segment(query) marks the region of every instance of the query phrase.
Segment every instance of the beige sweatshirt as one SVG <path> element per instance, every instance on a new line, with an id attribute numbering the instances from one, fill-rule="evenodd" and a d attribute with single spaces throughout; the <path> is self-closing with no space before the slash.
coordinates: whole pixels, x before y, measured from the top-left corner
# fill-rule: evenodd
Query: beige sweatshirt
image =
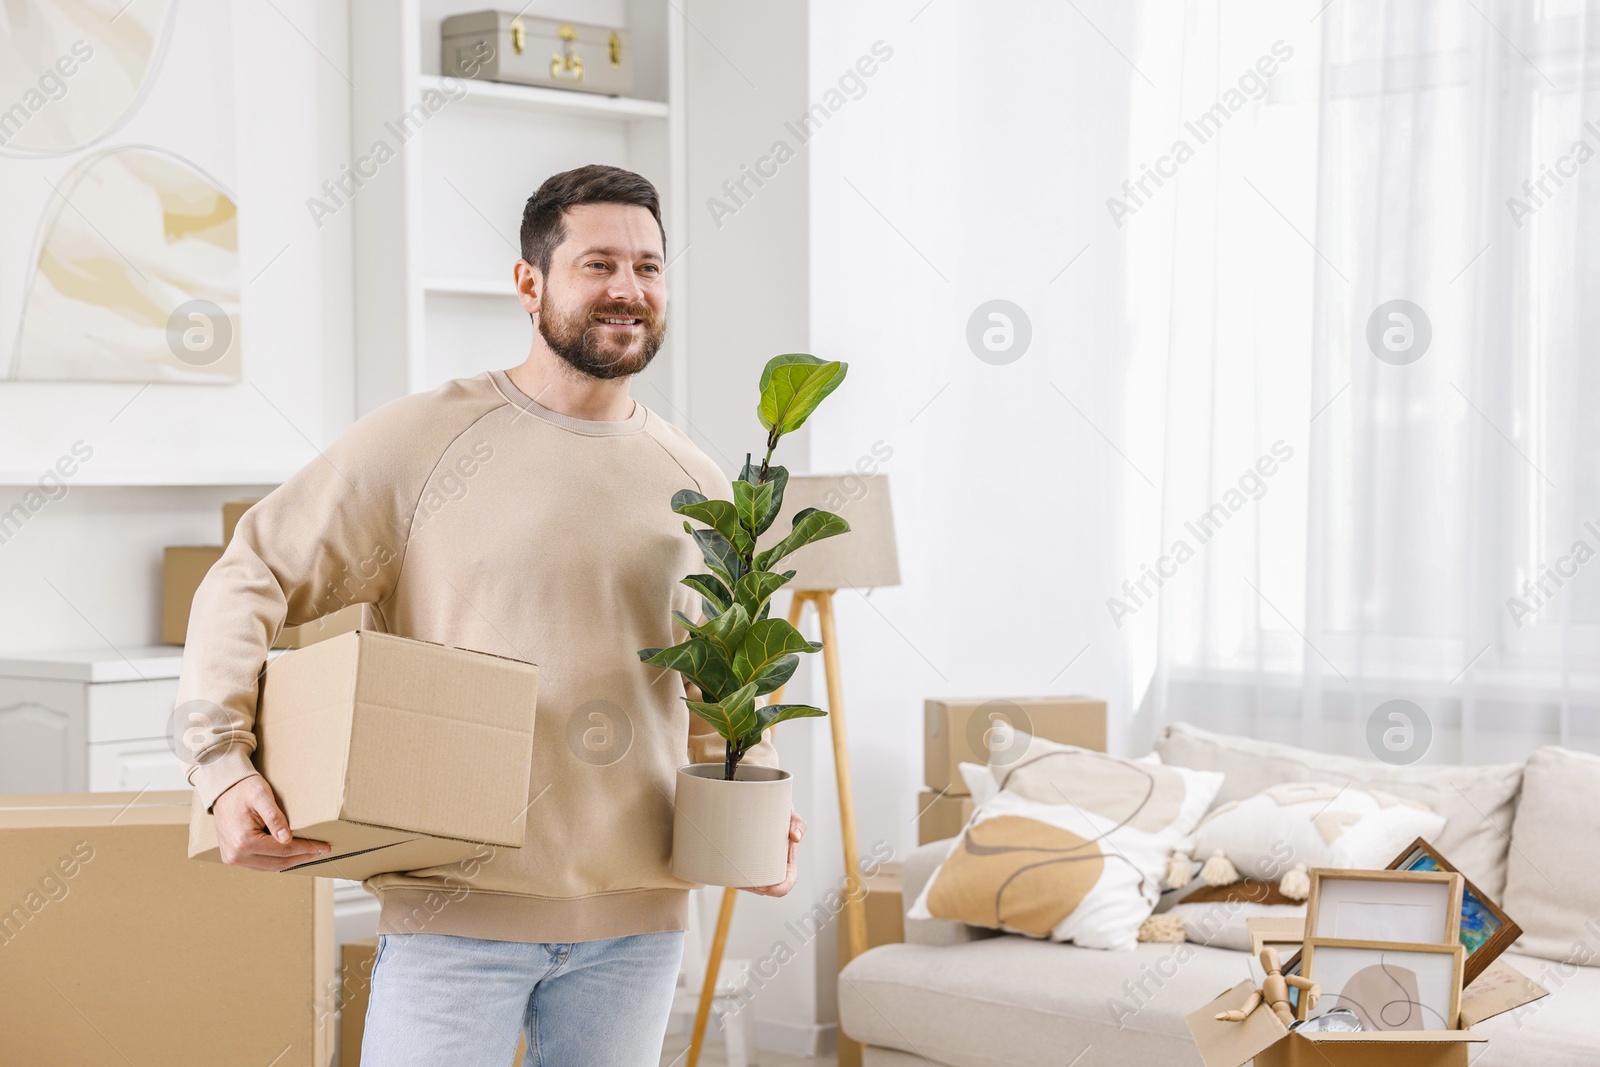
<path id="1" fill-rule="evenodd" d="M 676 768 L 687 762 L 721 762 L 725 743 L 685 705 L 681 674 L 641 663 L 636 650 L 676 644 L 688 636 L 670 610 L 702 618 L 699 596 L 678 580 L 704 570 L 698 549 L 669 503 L 676 490 L 693 487 L 710 497 L 732 499 L 730 480 L 687 436 L 640 403 L 624 421 L 587 421 L 552 412 L 525 396 L 502 371 L 492 371 L 389 403 L 354 423 L 326 452 L 249 510 L 193 600 L 177 703 L 202 700 L 221 706 L 224 716 L 194 749 L 189 779 L 209 807 L 226 788 L 252 773 L 257 680 L 277 631 L 361 602 L 365 628 L 534 662 L 541 668 L 526 840 L 519 850 L 483 846 L 478 860 L 372 877 L 364 883 L 381 900 L 380 933 L 427 932 L 526 942 L 571 942 L 685 928 L 689 887 L 669 870 Z M 579 742 L 594 710 L 622 709 L 633 736 L 625 755 L 604 766 Z M 754 764 L 778 766 L 770 736 L 744 757 Z"/>

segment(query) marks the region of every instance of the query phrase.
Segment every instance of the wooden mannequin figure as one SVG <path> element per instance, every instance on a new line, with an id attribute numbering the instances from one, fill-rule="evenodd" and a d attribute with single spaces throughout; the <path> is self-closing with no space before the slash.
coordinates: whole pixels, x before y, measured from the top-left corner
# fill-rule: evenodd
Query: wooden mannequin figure
<path id="1" fill-rule="evenodd" d="M 1285 976 L 1281 974 L 1281 965 L 1277 951 L 1270 947 L 1263 947 L 1259 959 L 1265 974 L 1261 988 L 1253 992 L 1241 1008 L 1216 1014 L 1217 1021 L 1241 1022 L 1265 1002 L 1287 1027 L 1296 1021 L 1289 1004 L 1288 993 L 1290 986 L 1301 991 L 1299 1017 L 1304 1021 L 1320 994 L 1320 987 L 1309 979 L 1296 975 Z"/>

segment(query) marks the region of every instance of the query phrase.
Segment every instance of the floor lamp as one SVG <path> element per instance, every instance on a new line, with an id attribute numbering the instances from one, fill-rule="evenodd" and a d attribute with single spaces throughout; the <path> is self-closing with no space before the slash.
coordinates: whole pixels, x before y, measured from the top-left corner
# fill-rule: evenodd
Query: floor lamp
<path id="1" fill-rule="evenodd" d="M 793 515 L 809 507 L 838 514 L 851 525 L 848 533 L 808 545 L 784 560 L 783 569 L 795 569 L 797 576 L 783 587 L 793 593 L 787 620 L 798 628 L 806 602 L 816 606 L 826 676 L 828 721 L 830 725 L 838 793 L 846 883 L 844 919 L 849 957 L 839 961 L 840 967 L 865 950 L 867 941 L 850 780 L 839 655 L 832 596 L 838 589 L 867 589 L 900 584 L 899 570 L 887 475 L 794 475 L 787 480 L 781 514 L 758 543 L 758 548 L 771 547 L 790 529 Z M 686 1067 L 698 1066 L 738 889 L 724 889 L 694 1025 Z M 781 688 L 768 696 L 769 704 L 781 701 Z M 841 1031 L 840 1046 L 847 1041 Z"/>

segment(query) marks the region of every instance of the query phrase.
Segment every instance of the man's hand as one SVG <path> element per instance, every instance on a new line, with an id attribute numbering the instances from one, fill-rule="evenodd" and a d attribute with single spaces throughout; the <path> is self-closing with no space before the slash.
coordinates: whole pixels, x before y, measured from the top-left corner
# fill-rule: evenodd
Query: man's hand
<path id="1" fill-rule="evenodd" d="M 256 773 L 231 786 L 216 799 L 212 807 L 221 857 L 224 863 L 265 871 L 279 871 L 328 853 L 331 847 L 325 842 L 293 838 L 286 818 L 278 806 L 271 788 L 263 776 Z"/>
<path id="2" fill-rule="evenodd" d="M 760 895 L 779 897 L 786 895 L 796 882 L 796 846 L 805 833 L 806 823 L 797 813 L 791 811 L 786 877 L 781 883 L 762 887 L 740 887 L 745 891 Z"/>

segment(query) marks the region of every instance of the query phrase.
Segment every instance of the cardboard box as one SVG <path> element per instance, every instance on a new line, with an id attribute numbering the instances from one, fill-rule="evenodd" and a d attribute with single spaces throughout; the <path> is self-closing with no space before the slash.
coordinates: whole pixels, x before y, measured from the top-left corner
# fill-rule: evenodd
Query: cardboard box
<path id="1" fill-rule="evenodd" d="M 1489 1039 L 1470 1030 L 1473 1025 L 1548 995 L 1547 991 L 1503 961 L 1496 961 L 1462 991 L 1458 1030 L 1290 1034 L 1275 1014 L 1264 1006 L 1239 1023 L 1216 1021 L 1216 1013 L 1240 1007 L 1257 986 L 1247 979 L 1188 1016 L 1186 1022 L 1207 1067 L 1239 1067 L 1253 1060 L 1260 1067 L 1467 1067 L 1472 1047 Z M 1270 926 L 1249 918 L 1246 923 L 1254 943 L 1287 941 L 1287 923 L 1300 923 L 1303 936 L 1303 920 L 1269 920 Z"/>
<path id="2" fill-rule="evenodd" d="M 972 815 L 973 803 L 969 795 L 923 790 L 918 797 L 918 813 L 917 824 L 919 845 L 958 836 Z"/>
<path id="3" fill-rule="evenodd" d="M 961 795 L 968 793 L 956 766 L 961 762 L 988 763 L 989 756 L 988 738 L 1000 720 L 1037 737 L 1104 752 L 1107 741 L 1106 702 L 1082 696 L 926 700 L 925 705 L 925 785 L 931 789 Z"/>
<path id="4" fill-rule="evenodd" d="M 290 868 L 295 873 L 360 880 L 388 871 L 406 871 L 481 855 L 481 845 L 521 847 L 529 801 L 538 670 L 534 664 L 376 632 L 357 631 L 273 658 L 265 672 L 257 710 L 255 766 L 271 785 L 296 837 L 330 842 L 332 855 Z M 188 855 L 220 863 L 213 819 L 195 798 Z"/>
<path id="5" fill-rule="evenodd" d="M 333 882 L 325 879 L 271 879 L 241 868 L 191 863 L 184 859 L 190 790 L 0 796 L 0 957 L 0 1061 L 9 1064 L 72 1064 L 76 1067 L 127 1067 L 128 1063 L 184 1067 L 269 1063 L 277 1067 L 328 1067 L 334 1052 L 332 1025 L 320 1025 L 316 1002 L 334 978 Z"/>
<path id="6" fill-rule="evenodd" d="M 362 625 L 362 605 L 352 604 L 334 613 L 304 624 L 283 627 L 273 645 L 273 649 L 300 649 L 327 639 L 357 630 Z"/>
<path id="7" fill-rule="evenodd" d="M 225 547 L 230 542 L 237 524 L 250 507 L 259 502 L 260 498 L 238 499 L 225 502 L 222 507 L 223 527 L 222 543 Z"/>
<path id="8" fill-rule="evenodd" d="M 364 1023 L 370 1000 L 371 976 L 377 953 L 377 937 L 348 943 L 341 946 L 341 959 L 339 1033 L 339 1067 L 359 1067 Z"/>
<path id="9" fill-rule="evenodd" d="M 180 645 L 185 643 L 188 623 L 193 598 L 198 587 L 208 571 L 221 557 L 223 550 L 221 546 L 169 546 L 164 549 L 162 591 L 162 618 L 161 643 Z"/>
<path id="10" fill-rule="evenodd" d="M 202 580 L 224 551 L 223 546 L 168 546 L 164 551 L 161 643 L 185 645 L 193 598 Z M 273 645 L 273 649 L 297 649 L 357 629 L 363 620 L 361 604 L 353 604 L 326 616 L 304 624 L 283 627 Z"/>

